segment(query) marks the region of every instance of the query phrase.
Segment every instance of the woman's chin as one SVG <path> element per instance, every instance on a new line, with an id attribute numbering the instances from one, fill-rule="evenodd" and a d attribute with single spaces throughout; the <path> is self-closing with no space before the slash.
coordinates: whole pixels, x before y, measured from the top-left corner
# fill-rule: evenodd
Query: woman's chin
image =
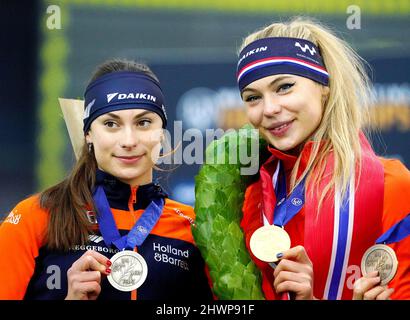
<path id="1" fill-rule="evenodd" d="M 274 148 L 279 150 L 280 151 L 285 153 L 292 150 L 297 147 L 297 144 L 296 144 L 288 139 L 286 138 L 282 138 L 278 139 L 268 135 L 264 135 L 265 140 L 269 142 L 269 144 L 273 146 Z"/>

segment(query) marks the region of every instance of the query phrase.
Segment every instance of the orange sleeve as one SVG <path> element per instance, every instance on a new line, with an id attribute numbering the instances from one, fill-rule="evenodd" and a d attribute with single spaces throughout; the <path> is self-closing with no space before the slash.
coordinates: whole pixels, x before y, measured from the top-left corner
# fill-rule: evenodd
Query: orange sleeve
<path id="1" fill-rule="evenodd" d="M 410 214 L 410 172 L 399 160 L 385 159 L 381 159 L 384 169 L 385 181 L 383 215 L 383 232 L 385 232 L 395 224 Z M 391 297 L 393 299 L 410 300 L 410 235 L 400 241 L 389 245 L 396 253 L 398 261 L 398 269 L 395 278 L 389 283 L 389 287 L 396 289 Z"/>
<path id="2" fill-rule="evenodd" d="M 190 243 L 194 243 L 194 241 L 191 230 L 191 226 L 195 220 L 195 213 L 192 207 L 173 200 L 167 198 L 165 204 L 161 218 L 153 229 L 151 233 L 158 235 L 176 239 L 183 240 Z M 143 212 L 141 209 L 141 213 Z"/>
<path id="3" fill-rule="evenodd" d="M 39 199 L 36 195 L 19 203 L 10 213 L 0 226 L 0 300 L 9 299 L 23 299 L 30 280 L 34 272 L 35 264 L 35 259 L 38 255 L 41 246 L 43 241 L 48 220 L 48 214 L 39 207 Z"/>

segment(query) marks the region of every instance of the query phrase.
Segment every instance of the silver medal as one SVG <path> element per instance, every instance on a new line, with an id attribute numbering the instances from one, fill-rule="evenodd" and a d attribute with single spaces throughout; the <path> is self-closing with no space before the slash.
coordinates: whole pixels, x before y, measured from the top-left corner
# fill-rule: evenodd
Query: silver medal
<path id="1" fill-rule="evenodd" d="M 146 279 L 148 272 L 148 268 L 145 259 L 141 255 L 133 251 L 125 250 L 115 254 L 110 260 L 112 263 L 111 268 L 111 272 L 108 276 L 108 280 L 112 286 L 121 291 L 132 291 L 138 288 L 143 284 Z"/>

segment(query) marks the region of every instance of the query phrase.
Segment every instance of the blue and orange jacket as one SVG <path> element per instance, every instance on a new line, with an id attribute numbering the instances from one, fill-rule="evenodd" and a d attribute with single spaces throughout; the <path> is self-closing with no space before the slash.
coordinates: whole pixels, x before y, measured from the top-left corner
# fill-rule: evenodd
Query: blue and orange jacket
<path id="1" fill-rule="evenodd" d="M 50 251 L 45 245 L 45 238 L 49 217 L 48 212 L 39 206 L 39 196 L 35 195 L 19 203 L 12 211 L 0 227 L 0 299 L 64 299 L 67 294 L 67 271 L 75 261 L 83 255 L 86 250 L 94 250 L 110 258 L 119 250 L 114 247 L 107 247 L 96 225 L 95 235 L 90 235 L 88 244 L 74 246 L 68 252 L 58 251 Z M 137 300 L 211 300 L 212 296 L 205 265 L 199 251 L 195 245 L 191 230 L 196 215 L 191 207 L 166 198 L 164 208 L 159 220 L 141 246 L 136 247 L 136 251 L 144 257 L 148 266 L 148 277 L 139 289 L 133 292 L 121 292 L 111 286 L 105 277 L 101 283 L 101 292 L 98 299 Z M 125 235 L 133 226 L 153 198 L 166 195 L 158 184 L 151 183 L 134 188 L 99 170 L 97 180 L 102 179 L 104 189 L 116 223 L 121 235 Z"/>

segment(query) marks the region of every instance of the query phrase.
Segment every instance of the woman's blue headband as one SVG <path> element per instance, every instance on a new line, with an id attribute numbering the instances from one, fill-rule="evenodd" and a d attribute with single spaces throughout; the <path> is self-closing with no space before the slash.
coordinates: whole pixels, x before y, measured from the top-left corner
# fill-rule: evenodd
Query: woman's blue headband
<path id="1" fill-rule="evenodd" d="M 280 74 L 292 74 L 305 77 L 327 86 L 329 83 L 329 76 L 317 46 L 305 39 L 280 37 L 270 37 L 257 40 L 251 43 L 241 51 L 237 67 L 237 80 L 239 88 L 241 92 L 249 84 L 257 80 L 271 75 Z"/>
<path id="2" fill-rule="evenodd" d="M 85 99 L 85 106 L 83 121 L 83 130 L 85 134 L 90 128 L 92 122 L 98 117 L 108 112 L 126 109 L 145 109 L 157 113 L 161 118 L 163 122 L 163 128 L 166 128 L 167 122 L 167 117 L 165 109 L 164 97 L 160 86 L 158 82 L 144 73 L 140 72 L 120 71 L 103 75 L 91 83 L 87 88 L 84 95 Z"/>

